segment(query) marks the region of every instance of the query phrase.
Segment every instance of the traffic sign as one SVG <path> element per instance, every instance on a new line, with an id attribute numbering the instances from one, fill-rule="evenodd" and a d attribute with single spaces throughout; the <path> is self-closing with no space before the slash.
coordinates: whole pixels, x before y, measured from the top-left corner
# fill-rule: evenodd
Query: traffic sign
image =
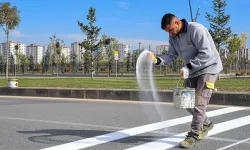
<path id="1" fill-rule="evenodd" d="M 114 59 L 117 61 L 119 57 L 118 56 L 119 52 L 120 51 L 116 50 L 114 52 Z"/>

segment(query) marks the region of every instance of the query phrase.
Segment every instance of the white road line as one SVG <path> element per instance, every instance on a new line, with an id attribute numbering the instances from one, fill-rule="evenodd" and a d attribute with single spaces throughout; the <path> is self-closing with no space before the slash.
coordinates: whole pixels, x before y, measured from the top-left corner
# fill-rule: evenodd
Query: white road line
<path id="1" fill-rule="evenodd" d="M 161 129 L 177 125 L 186 123 L 191 121 L 192 117 L 193 116 L 185 116 L 187 117 L 183 117 L 165 121 L 146 125 L 141 126 L 123 130 L 107 134 L 85 139 L 80 140 L 55 146 L 43 149 L 44 150 L 76 150 L 85 148 L 101 144 L 120 139 L 144 133 Z M 218 109 L 207 113 L 207 116 L 211 117 L 229 113 L 246 109 L 249 109 L 245 107 L 230 107 L 228 108 Z"/>
<path id="2" fill-rule="evenodd" d="M 128 150 L 152 150 L 150 149 L 159 150 L 164 150 L 172 148 L 179 145 L 179 141 L 180 142 L 185 139 L 186 132 L 180 134 L 171 136 L 166 138 L 161 139 L 151 142 L 137 146 L 131 148 L 125 149 Z M 228 121 L 217 124 L 216 123 L 214 127 L 208 134 L 208 136 L 210 136 L 223 132 L 237 128 L 250 124 L 250 116 L 245 116 L 247 117 L 244 117 Z"/>
<path id="3" fill-rule="evenodd" d="M 229 145 L 219 149 L 217 150 L 224 150 L 228 148 L 232 147 L 239 144 L 250 140 L 250 138 L 243 140 L 240 141 Z"/>

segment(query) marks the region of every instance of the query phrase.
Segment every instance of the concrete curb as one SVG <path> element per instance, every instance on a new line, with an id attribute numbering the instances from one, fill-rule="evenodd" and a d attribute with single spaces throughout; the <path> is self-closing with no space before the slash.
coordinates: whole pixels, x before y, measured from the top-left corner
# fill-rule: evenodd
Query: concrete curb
<path id="1" fill-rule="evenodd" d="M 4 87 L 0 87 L 0 95 L 17 96 L 28 96 L 51 97 L 56 97 L 75 98 L 98 99 L 122 100 L 140 101 L 141 98 L 144 101 L 152 101 L 153 95 L 152 97 L 151 91 L 132 90 L 126 89 L 88 89 L 78 88 L 80 89 L 74 88 L 19 88 L 21 87 L 14 88 Z M 237 93 L 235 92 L 214 92 L 210 100 L 210 104 L 228 105 L 243 106 L 250 106 L 250 93 L 244 92 Z M 169 90 L 158 90 L 159 99 L 163 102 L 173 102 L 173 92 Z"/>

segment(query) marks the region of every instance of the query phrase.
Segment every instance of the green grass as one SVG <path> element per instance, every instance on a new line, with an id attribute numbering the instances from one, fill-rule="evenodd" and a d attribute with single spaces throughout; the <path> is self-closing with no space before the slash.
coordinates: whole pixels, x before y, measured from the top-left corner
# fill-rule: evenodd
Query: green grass
<path id="1" fill-rule="evenodd" d="M 18 83 L 20 88 L 21 87 L 47 87 L 70 88 L 98 88 L 119 89 L 137 89 L 138 87 L 136 78 L 95 78 L 92 80 L 89 78 L 19 78 Z M 219 80 L 218 80 L 215 85 L 218 90 L 218 91 L 249 92 L 250 92 L 250 79 L 248 78 L 224 78 Z M 170 90 L 176 87 L 179 79 L 177 78 L 162 77 L 160 78 L 155 78 L 155 81 L 157 89 L 166 90 Z M 0 78 L 0 86 L 7 86 L 8 82 L 7 80 L 2 78 L 1 80 Z M 179 85 L 180 86 L 181 86 L 183 82 L 181 81 Z"/>

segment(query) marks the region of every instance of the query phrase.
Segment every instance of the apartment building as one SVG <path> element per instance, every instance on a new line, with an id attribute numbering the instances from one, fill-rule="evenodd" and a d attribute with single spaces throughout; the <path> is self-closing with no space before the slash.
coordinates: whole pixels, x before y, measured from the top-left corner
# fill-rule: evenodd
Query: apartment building
<path id="1" fill-rule="evenodd" d="M 73 56 L 72 58 L 73 54 L 76 54 L 77 55 L 77 59 L 78 63 L 82 62 L 82 57 L 81 56 L 83 52 L 84 54 L 85 50 L 84 48 L 79 46 L 79 43 L 81 42 L 73 42 L 75 43 L 71 43 L 70 59 L 70 61 L 73 61 Z"/>
<path id="2" fill-rule="evenodd" d="M 26 56 L 28 57 L 33 56 L 33 60 L 34 64 L 40 64 L 42 62 L 43 52 L 43 46 L 41 46 L 37 44 L 32 44 L 28 46 L 27 45 L 27 49 Z"/>
<path id="3" fill-rule="evenodd" d="M 157 55 L 161 55 L 164 50 L 167 51 L 168 51 L 168 49 L 169 45 L 166 44 L 162 45 L 156 46 L 155 54 Z"/>
<path id="4" fill-rule="evenodd" d="M 119 52 L 119 56 L 118 54 L 119 60 L 119 62 L 123 62 L 126 57 L 127 57 L 128 53 L 130 50 L 130 45 L 122 43 L 118 43 L 120 44 L 117 44 L 117 49 Z"/>
<path id="5" fill-rule="evenodd" d="M 11 54 L 15 56 L 15 55 L 20 53 L 24 55 L 26 55 L 26 44 L 21 43 L 19 42 L 13 41 L 9 41 L 8 45 L 7 46 L 7 42 L 3 43 L 0 43 L 1 51 L 1 53 L 5 58 L 7 54 L 7 48 L 8 46 L 9 57 Z M 15 47 L 17 44 L 18 48 L 16 51 Z"/>
<path id="6" fill-rule="evenodd" d="M 243 58 L 246 58 L 246 60 L 250 60 L 250 48 L 243 47 L 241 48 L 237 51 L 237 56 L 239 60 Z"/>
<path id="7" fill-rule="evenodd" d="M 66 58 L 66 62 L 69 62 L 70 60 L 70 48 L 64 45 L 64 46 L 61 47 L 61 56 L 64 56 Z"/>

